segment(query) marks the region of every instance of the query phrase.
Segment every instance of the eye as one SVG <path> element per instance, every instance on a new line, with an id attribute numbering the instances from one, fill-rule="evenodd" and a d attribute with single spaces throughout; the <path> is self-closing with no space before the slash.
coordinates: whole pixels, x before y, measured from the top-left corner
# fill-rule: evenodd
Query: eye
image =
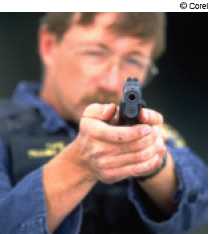
<path id="1" fill-rule="evenodd" d="M 144 65 L 141 60 L 140 62 L 140 59 L 131 57 L 129 58 L 127 58 L 126 61 L 128 64 L 134 65 L 140 68 L 143 68 L 144 66 Z"/>
<path id="2" fill-rule="evenodd" d="M 100 50 L 88 50 L 84 52 L 86 53 L 84 54 L 91 56 L 100 57 L 101 56 L 105 56 L 105 52 Z"/>

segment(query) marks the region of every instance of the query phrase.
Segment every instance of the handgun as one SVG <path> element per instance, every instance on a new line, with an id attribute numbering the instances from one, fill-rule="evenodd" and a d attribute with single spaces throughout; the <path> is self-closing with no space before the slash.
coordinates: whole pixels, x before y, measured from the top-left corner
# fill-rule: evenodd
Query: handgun
<path id="1" fill-rule="evenodd" d="M 137 124 L 139 123 L 139 119 L 138 117 L 142 107 L 146 105 L 142 97 L 142 90 L 141 85 L 138 79 L 133 77 L 128 77 L 123 87 L 122 99 L 121 99 L 119 111 L 119 125 L 132 125 Z"/>

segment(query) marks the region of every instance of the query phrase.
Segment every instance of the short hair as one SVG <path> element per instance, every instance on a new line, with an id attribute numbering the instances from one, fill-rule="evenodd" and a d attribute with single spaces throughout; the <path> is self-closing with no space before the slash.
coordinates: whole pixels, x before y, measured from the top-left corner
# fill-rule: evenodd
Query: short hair
<path id="1" fill-rule="evenodd" d="M 157 59 L 164 51 L 166 46 L 165 33 L 166 22 L 164 13 L 146 12 L 123 12 L 119 14 L 119 19 L 111 25 L 111 29 L 116 33 L 121 35 L 125 35 L 139 37 L 146 39 L 153 39 L 156 43 L 152 56 L 153 56 L 153 59 Z M 47 30 L 55 35 L 58 40 L 61 40 L 66 31 L 68 30 L 71 25 L 73 21 L 73 16 L 77 13 L 73 12 L 51 12 L 45 14 L 41 19 L 40 26 L 46 26 Z M 81 25 L 89 25 L 93 22 L 96 15 L 102 12 L 81 12 L 79 20 L 77 23 Z"/>

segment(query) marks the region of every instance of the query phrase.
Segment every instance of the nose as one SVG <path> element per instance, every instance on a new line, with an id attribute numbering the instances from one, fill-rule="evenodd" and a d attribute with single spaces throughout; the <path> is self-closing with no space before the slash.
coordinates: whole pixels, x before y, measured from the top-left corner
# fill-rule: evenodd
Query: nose
<path id="1" fill-rule="evenodd" d="M 119 66 L 116 64 L 111 66 L 110 66 L 103 75 L 100 80 L 99 85 L 102 89 L 110 92 L 114 92 L 118 94 L 122 93 L 121 92 L 122 85 L 123 81 L 123 78 L 122 78 Z"/>

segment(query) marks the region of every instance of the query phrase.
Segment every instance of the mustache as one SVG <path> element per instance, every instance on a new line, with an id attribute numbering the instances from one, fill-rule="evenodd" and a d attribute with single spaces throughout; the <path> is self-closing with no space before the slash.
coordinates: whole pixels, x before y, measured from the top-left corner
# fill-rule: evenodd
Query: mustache
<path id="1" fill-rule="evenodd" d="M 96 93 L 94 94 L 88 95 L 82 99 L 82 103 L 83 102 L 87 104 L 96 103 L 104 104 L 108 103 L 112 103 L 119 104 L 120 100 L 120 98 L 116 93 L 108 92 L 98 92 L 100 93 Z"/>

